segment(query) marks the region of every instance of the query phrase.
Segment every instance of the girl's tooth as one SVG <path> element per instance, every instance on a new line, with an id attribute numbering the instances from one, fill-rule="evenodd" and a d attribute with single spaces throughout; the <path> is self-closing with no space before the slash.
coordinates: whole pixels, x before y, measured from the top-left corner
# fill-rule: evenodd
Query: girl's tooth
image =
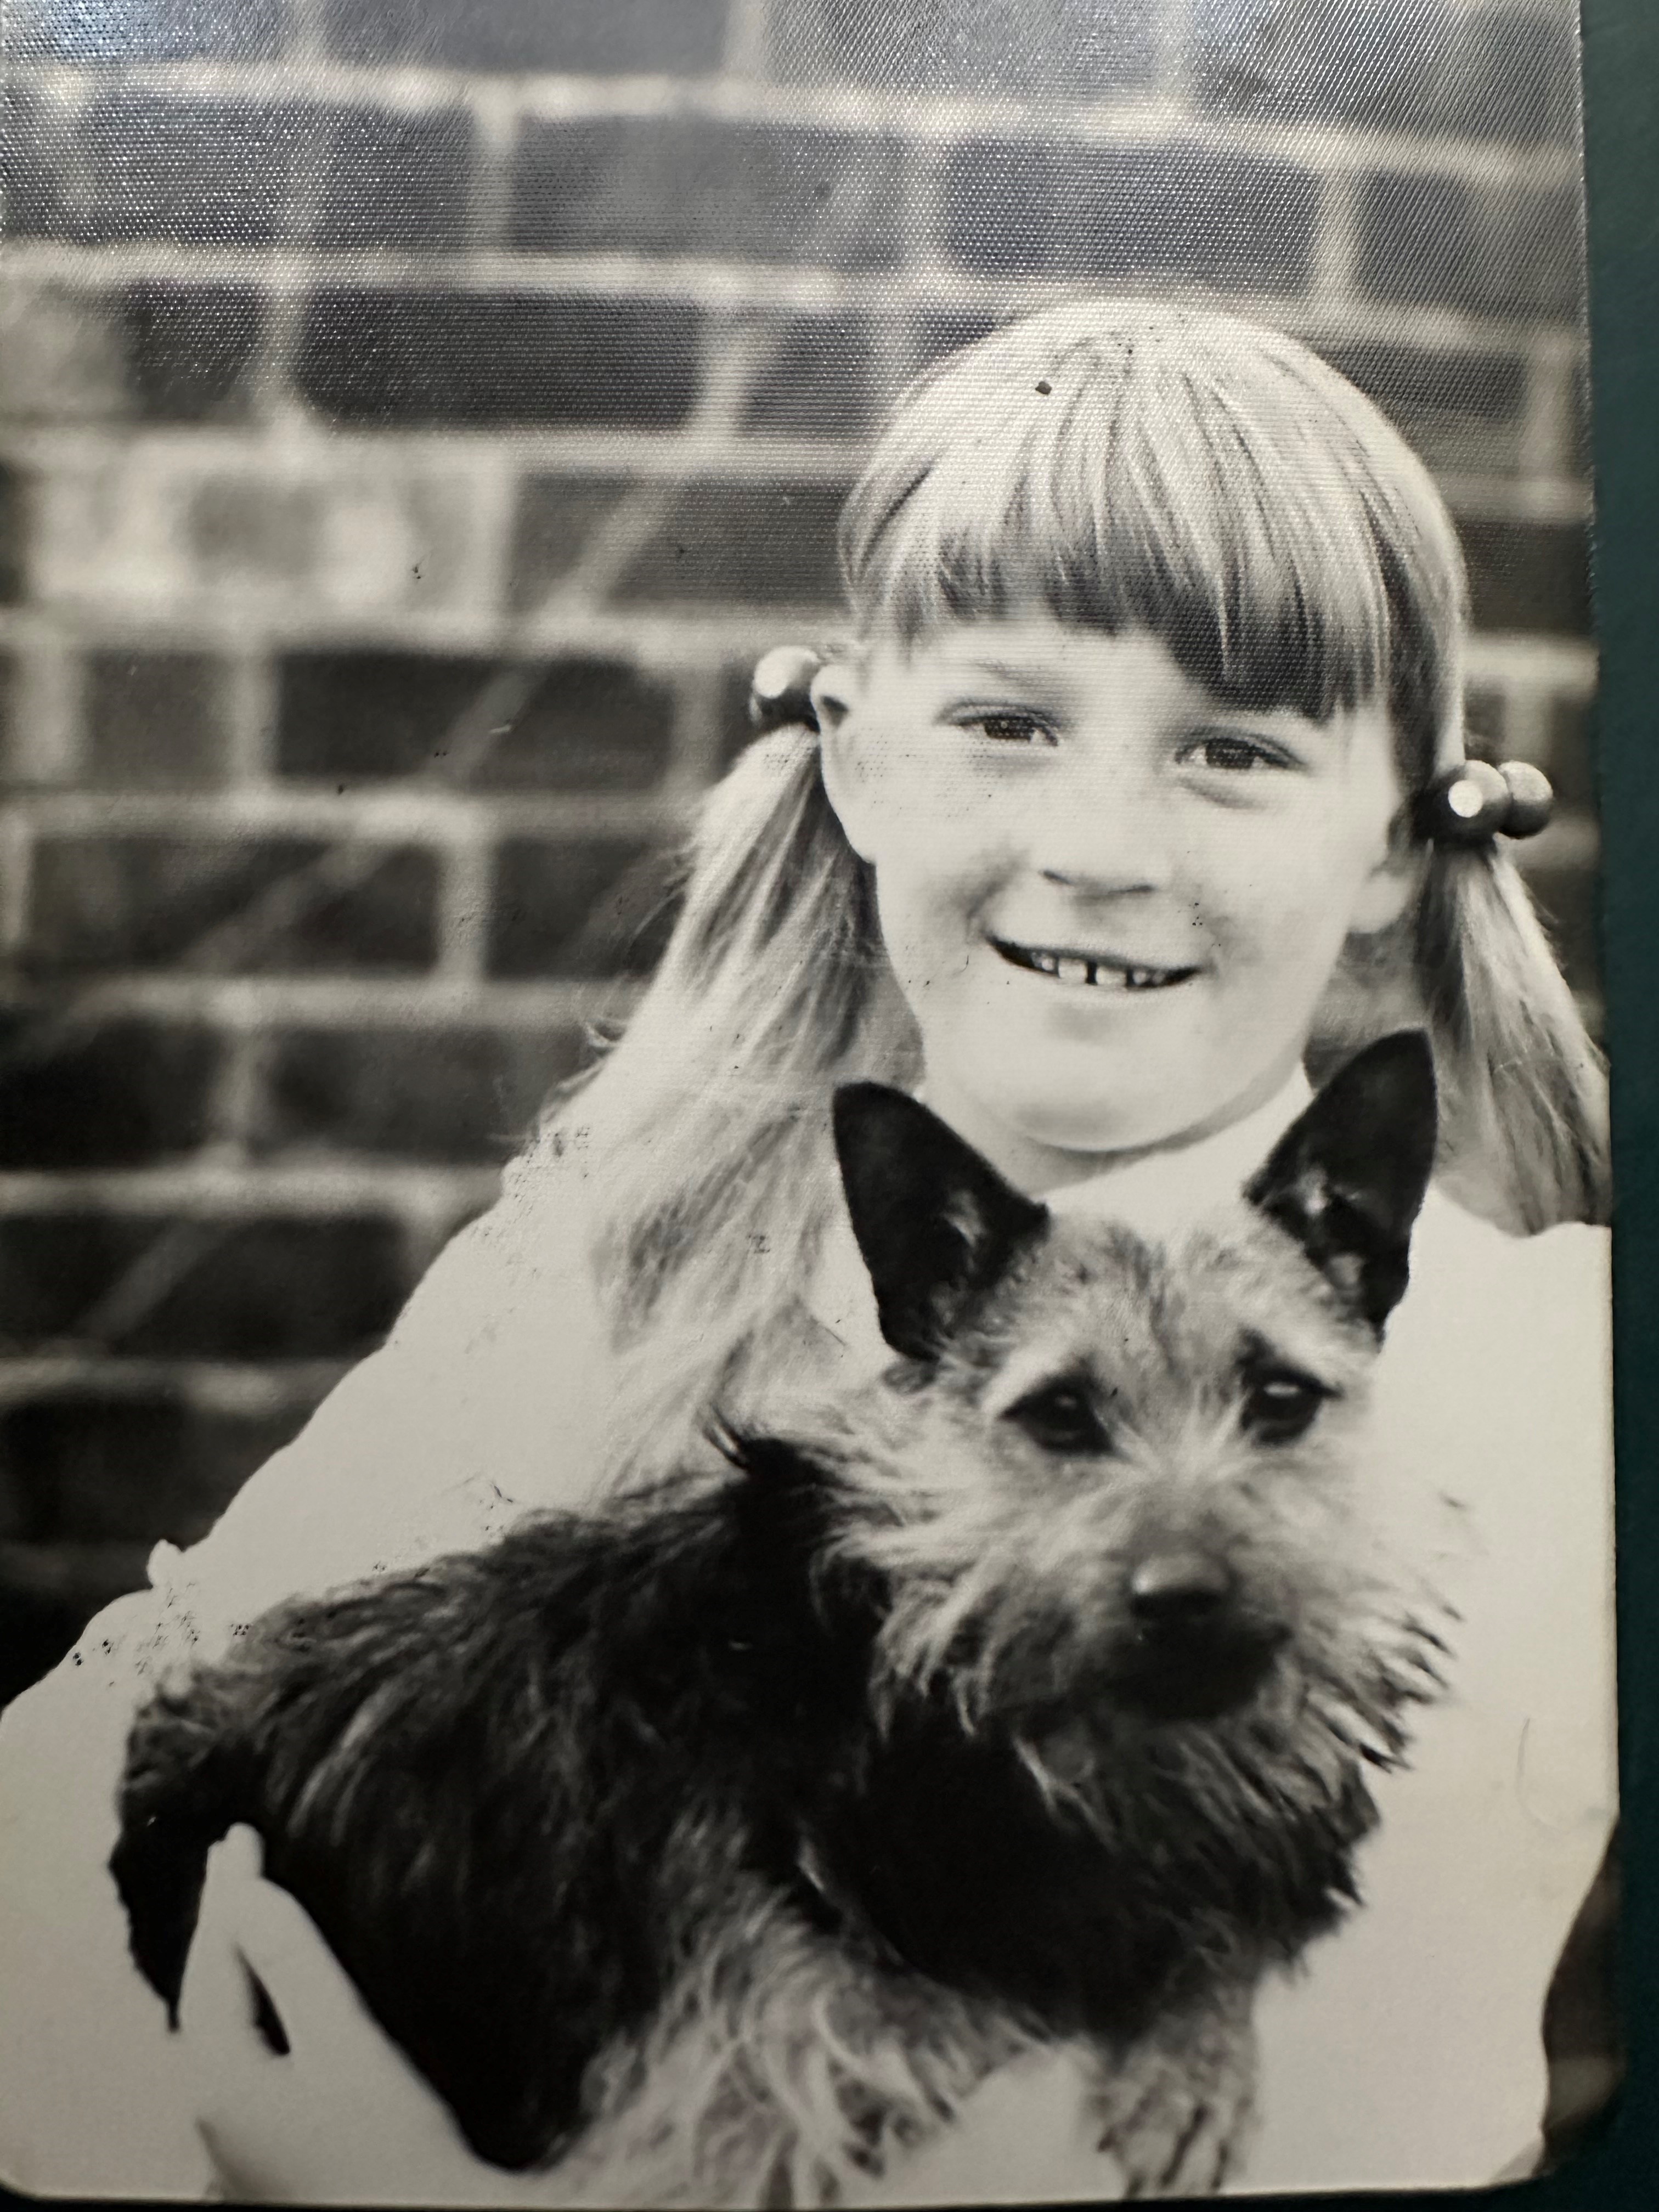
<path id="1" fill-rule="evenodd" d="M 1071 984 L 1086 983 L 1091 980 L 1090 963 L 1085 959 L 1073 957 L 1062 957 L 1058 960 L 1055 971 L 1060 980 Z"/>

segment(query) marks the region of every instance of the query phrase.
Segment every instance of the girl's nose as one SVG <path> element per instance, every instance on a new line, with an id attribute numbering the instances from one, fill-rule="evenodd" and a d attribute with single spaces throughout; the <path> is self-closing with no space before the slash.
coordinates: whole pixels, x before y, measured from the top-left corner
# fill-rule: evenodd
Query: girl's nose
<path id="1" fill-rule="evenodd" d="M 1033 865 L 1048 882 L 1085 895 L 1109 896 L 1166 888 L 1171 879 L 1172 864 L 1168 799 L 1141 787 L 1134 777 L 1096 774 L 1058 781 L 1030 823 L 1027 850 Z"/>

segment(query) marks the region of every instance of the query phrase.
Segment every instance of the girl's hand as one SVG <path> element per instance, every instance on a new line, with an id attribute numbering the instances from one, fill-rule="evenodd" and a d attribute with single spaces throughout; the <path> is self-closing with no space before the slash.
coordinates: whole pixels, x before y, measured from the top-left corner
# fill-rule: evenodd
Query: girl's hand
<path id="1" fill-rule="evenodd" d="M 234 1829 L 212 1850 L 181 1996 L 179 2024 L 185 2063 L 194 2078 L 196 2121 L 227 2197 L 246 2203 L 526 2206 L 563 2202 L 553 2178 L 514 2176 L 475 2157 L 446 2106 L 380 2029 L 308 1916 L 289 1893 L 262 1878 L 260 1839 L 246 1827 Z M 851 2200 L 860 2204 L 971 2203 L 1018 2199 L 1112 2201 L 1122 2195 L 1122 2177 L 1112 2160 L 1095 2148 L 1083 2076 L 1062 2052 L 1011 2066 L 981 2087 L 944 2135 Z M 289 2054 L 273 2052 L 256 2022 L 256 1977 L 282 2023 Z"/>
<path id="2" fill-rule="evenodd" d="M 519 2199 L 520 2184 L 471 2154 L 445 2106 L 379 2028 L 308 1916 L 289 1893 L 261 1878 L 261 1842 L 252 1828 L 236 1828 L 212 1851 L 181 1994 L 179 2021 L 186 2067 L 193 2077 L 196 2123 L 227 2196 L 236 2202 L 505 2205 Z M 256 2024 L 255 1978 L 269 1996 L 290 2046 L 287 2056 L 274 2052 Z"/>

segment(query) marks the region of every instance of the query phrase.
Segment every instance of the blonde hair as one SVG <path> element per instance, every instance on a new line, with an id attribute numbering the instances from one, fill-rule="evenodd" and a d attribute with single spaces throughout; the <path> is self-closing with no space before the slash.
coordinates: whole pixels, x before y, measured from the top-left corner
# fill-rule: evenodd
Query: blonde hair
<path id="1" fill-rule="evenodd" d="M 1426 469 L 1370 404 L 1298 343 L 1219 314 L 1138 302 L 1091 302 L 1053 309 L 1000 331 L 934 368 L 907 392 L 847 503 L 840 542 L 846 591 L 859 635 L 915 644 L 948 623 L 1042 610 L 1067 623 L 1150 632 L 1212 694 L 1256 708 L 1288 707 L 1312 719 L 1385 696 L 1403 791 L 1419 791 L 1437 763 L 1461 757 L 1466 584 L 1455 529 Z M 793 727 L 753 745 L 708 801 L 689 856 L 683 904 L 665 957 L 625 1036 L 554 1115 L 543 1142 L 579 1121 L 600 1197 L 598 1249 L 603 1285 L 624 1340 L 639 1342 L 641 1425 L 672 1440 L 745 1379 L 808 1285 L 836 1197 L 826 1124 L 830 1089 L 855 1076 L 907 1083 L 918 1074 L 918 1041 L 882 952 L 871 881 L 824 796 L 813 734 Z M 1511 860 L 1491 847 L 1429 853 L 1420 895 L 1398 929 L 1352 947 L 1334 982 L 1310 1058 L 1331 1057 L 1407 1018 L 1429 1027 L 1443 1091 L 1443 1173 L 1477 1210 L 1522 1231 L 1606 1213 L 1607 1160 L 1601 1067 Z"/>

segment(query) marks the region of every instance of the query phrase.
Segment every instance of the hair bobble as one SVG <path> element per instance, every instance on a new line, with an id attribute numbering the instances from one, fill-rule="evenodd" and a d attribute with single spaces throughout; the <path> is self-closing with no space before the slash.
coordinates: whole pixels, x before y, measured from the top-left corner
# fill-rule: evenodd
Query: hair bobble
<path id="1" fill-rule="evenodd" d="M 822 655 L 805 647 L 781 646 L 767 653 L 756 665 L 751 678 L 748 705 L 750 722 L 759 732 L 799 724 L 816 732 L 819 726 L 811 696 L 812 681 L 824 664 Z"/>
<path id="2" fill-rule="evenodd" d="M 1553 792 L 1545 774 L 1528 763 L 1510 762 L 1497 765 L 1471 758 L 1443 771 L 1419 795 L 1413 805 L 1413 825 L 1418 836 L 1441 846 L 1471 847 L 1489 842 L 1496 835 L 1518 839 L 1534 836 L 1546 826 L 1553 813 Z"/>

